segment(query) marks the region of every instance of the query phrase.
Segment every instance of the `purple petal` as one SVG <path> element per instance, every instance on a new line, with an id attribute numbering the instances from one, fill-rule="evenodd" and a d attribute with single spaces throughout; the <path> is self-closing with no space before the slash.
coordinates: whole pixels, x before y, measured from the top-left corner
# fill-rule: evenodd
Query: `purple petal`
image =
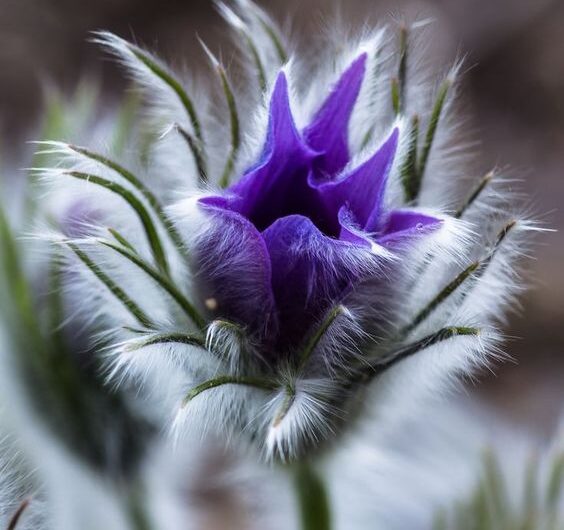
<path id="1" fill-rule="evenodd" d="M 304 136 L 309 146 L 315 150 L 325 153 L 316 160 L 316 165 L 319 172 L 329 175 L 333 175 L 339 172 L 349 161 L 348 139 L 348 125 L 355 104 L 359 94 L 366 68 L 367 54 L 363 52 L 343 74 L 311 122 L 304 131 Z"/>
<path id="2" fill-rule="evenodd" d="M 340 230 L 339 239 L 362 247 L 371 248 L 373 244 L 368 235 L 361 230 L 353 213 L 348 206 L 342 206 L 338 213 L 338 220 L 341 228 Z"/>
<path id="3" fill-rule="evenodd" d="M 306 212 L 314 199 L 307 185 L 308 170 L 315 153 L 305 145 L 295 126 L 289 103 L 287 81 L 283 72 L 278 75 L 271 99 L 268 134 L 260 163 L 244 175 L 240 181 L 230 188 L 231 195 L 226 205 L 250 219 L 259 230 L 266 228 L 277 218 L 285 215 L 289 212 L 296 213 Z"/>
<path id="4" fill-rule="evenodd" d="M 317 190 L 330 216 L 336 217 L 341 206 L 345 204 L 354 215 L 359 227 L 367 231 L 374 231 L 380 218 L 387 177 L 393 162 L 397 147 L 399 132 L 396 127 L 389 137 L 371 158 L 342 178 L 337 181 L 316 182 L 311 176 L 309 180 L 310 186 Z"/>
<path id="5" fill-rule="evenodd" d="M 276 326 L 274 299 L 271 286 L 271 270 L 269 253 L 260 234 L 252 224 L 238 213 L 221 208 L 221 204 L 213 205 L 222 198 L 214 197 L 199 201 L 205 211 L 213 217 L 209 230 L 199 240 L 195 249 L 195 270 L 200 299 L 210 301 L 209 307 L 213 317 L 224 317 L 247 326 L 253 332 L 275 334 Z"/>
<path id="6" fill-rule="evenodd" d="M 392 210 L 389 214 L 381 230 L 380 235 L 376 241 L 383 246 L 390 247 L 401 244 L 407 240 L 427 234 L 438 228 L 443 224 L 443 220 L 414 210 Z"/>
<path id="7" fill-rule="evenodd" d="M 361 249 L 347 242 L 324 236 L 308 218 L 298 215 L 292 215 L 277 220 L 262 234 L 270 255 L 272 270 L 272 285 L 280 322 L 280 349 L 297 345 L 291 342 L 302 338 L 326 310 L 335 303 L 350 284 L 360 278 L 365 269 L 362 259 L 368 254 L 365 249 Z"/>

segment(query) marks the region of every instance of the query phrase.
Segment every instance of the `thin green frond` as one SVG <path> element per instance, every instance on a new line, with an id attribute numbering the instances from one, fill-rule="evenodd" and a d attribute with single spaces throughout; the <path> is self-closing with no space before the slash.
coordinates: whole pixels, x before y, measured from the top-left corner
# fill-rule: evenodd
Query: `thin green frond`
<path id="1" fill-rule="evenodd" d="M 112 228 L 108 228 L 108 231 L 113 238 L 124 247 L 136 254 L 138 254 L 137 250 L 136 250 L 130 242 L 116 230 Z"/>
<path id="2" fill-rule="evenodd" d="M 486 449 L 483 456 L 484 481 L 484 485 L 489 503 L 489 508 L 492 513 L 492 519 L 498 522 L 499 526 L 502 527 L 507 523 L 510 507 L 507 490 L 503 475 L 498 461 L 495 455 L 491 449 Z"/>
<path id="3" fill-rule="evenodd" d="M 160 64 L 160 62 L 144 50 L 130 43 L 124 41 L 124 43 L 135 57 L 143 64 L 157 77 L 170 87 L 172 91 L 176 94 L 187 114 L 191 123 L 195 136 L 203 148 L 203 142 L 202 127 L 194 103 L 178 80 Z"/>
<path id="4" fill-rule="evenodd" d="M 284 398 L 280 407 L 274 416 L 272 424 L 274 428 L 278 427 L 284 419 L 292 406 L 295 400 L 296 394 L 296 390 L 292 383 L 285 386 L 285 393 Z"/>
<path id="5" fill-rule="evenodd" d="M 479 328 L 469 327 L 450 326 L 441 329 L 411 344 L 409 344 L 395 351 L 383 356 L 370 361 L 368 369 L 364 369 L 364 377 L 369 379 L 401 361 L 437 344 L 457 337 L 468 336 L 478 336 L 480 332 Z"/>
<path id="6" fill-rule="evenodd" d="M 552 465 L 548 481 L 546 499 L 547 497 L 547 509 L 550 511 L 555 510 L 562 498 L 562 494 L 564 493 L 564 452 L 556 457 Z"/>
<path id="7" fill-rule="evenodd" d="M 412 117 L 409 133 L 409 142 L 405 160 L 400 170 L 401 179 L 404 190 L 404 194 L 406 202 L 414 201 L 417 197 L 420 191 L 421 181 L 417 166 L 418 139 L 419 133 L 419 117 L 416 115 Z"/>
<path id="8" fill-rule="evenodd" d="M 144 205 L 131 191 L 117 183 L 96 175 L 74 171 L 63 173 L 74 178 L 95 184 L 104 188 L 116 194 L 124 199 L 132 208 L 138 216 L 142 224 L 154 257 L 156 263 L 159 268 L 164 274 L 169 275 L 169 269 L 166 257 L 159 235 L 151 217 Z"/>
<path id="9" fill-rule="evenodd" d="M 7 294 L 14 307 L 9 307 L 6 302 L 0 305 L 0 309 L 8 311 L 14 309 L 19 319 L 24 323 L 24 327 L 34 332 L 38 332 L 39 326 L 36 317 L 36 313 L 32 295 L 29 284 L 23 272 L 23 267 L 21 263 L 18 247 L 10 225 L 3 209 L 0 204 L 0 258 L 2 266 L 0 269 L 4 285 L 3 287 L 9 291 L 4 294 Z M 38 333 L 37 336 L 32 337 L 37 345 L 43 341 Z"/>
<path id="10" fill-rule="evenodd" d="M 243 37 L 245 41 L 254 63 L 256 68 L 259 85 L 261 92 L 266 92 L 267 87 L 266 74 L 264 66 L 257 47 L 255 43 L 252 38 L 246 30 L 241 27 L 239 30 Z"/>
<path id="11" fill-rule="evenodd" d="M 391 95 L 392 107 L 396 115 L 400 115 L 400 104 L 401 106 L 400 97 L 400 89 L 399 82 L 398 78 L 395 77 L 391 79 Z"/>
<path id="12" fill-rule="evenodd" d="M 399 32 L 399 51 L 400 53 L 398 71 L 398 99 L 399 97 L 397 114 L 402 114 L 405 110 L 405 102 L 407 75 L 408 45 L 408 41 L 409 35 L 407 26 L 401 25 Z"/>
<path id="13" fill-rule="evenodd" d="M 200 42 L 202 46 L 219 78 L 228 108 L 230 120 L 231 143 L 231 147 L 220 181 L 220 186 L 224 188 L 228 186 L 230 177 L 234 167 L 239 149 L 241 144 L 239 119 L 235 96 L 224 67 L 208 48 L 202 40 Z"/>
<path id="14" fill-rule="evenodd" d="M 231 175 L 233 171 L 241 143 L 239 119 L 237 107 L 234 95 L 226 74 L 224 69 L 221 65 L 218 70 L 229 111 L 231 136 L 231 150 L 224 169 L 220 182 L 220 186 L 224 188 L 228 186 Z"/>
<path id="15" fill-rule="evenodd" d="M 519 526 L 518 530 L 537 530 L 537 527 L 535 523 L 539 518 L 539 509 L 538 484 L 539 462 L 537 457 L 534 455 L 529 459 L 525 473 L 525 482 L 523 502 L 522 524 Z"/>
<path id="16" fill-rule="evenodd" d="M 423 179 L 427 165 L 428 159 L 435 139 L 436 133 L 442 114 L 442 113 L 447 96 L 453 83 L 452 79 L 449 75 L 442 83 L 439 88 L 431 114 L 425 137 L 420 156 L 418 170 L 419 178 Z"/>
<path id="17" fill-rule="evenodd" d="M 479 268 L 481 262 L 474 262 L 460 273 L 448 284 L 420 311 L 409 325 L 405 327 L 401 334 L 405 336 L 418 326 L 424 321 L 444 302 Z"/>
<path id="18" fill-rule="evenodd" d="M 489 184 L 495 176 L 495 172 L 492 170 L 485 175 L 477 186 L 472 192 L 461 207 L 455 212 L 454 217 L 458 219 L 462 217 L 466 211 L 479 197 L 484 190 Z"/>
<path id="19" fill-rule="evenodd" d="M 191 389 L 185 397 L 183 401 L 182 406 L 184 407 L 192 400 L 200 394 L 206 391 L 225 385 L 230 384 L 248 386 L 268 391 L 274 390 L 277 386 L 275 382 L 268 379 L 253 377 L 238 376 L 224 375 L 204 382 Z"/>
<path id="20" fill-rule="evenodd" d="M 121 156 L 128 144 L 134 128 L 136 116 L 140 106 L 141 100 L 138 92 L 130 91 L 126 96 L 120 106 L 118 114 L 116 118 L 116 125 L 113 132 L 113 137 L 110 145 L 112 153 L 117 156 Z"/>
<path id="21" fill-rule="evenodd" d="M 498 234 L 495 242 L 487 256 L 484 258 L 471 264 L 460 273 L 435 296 L 415 317 L 412 322 L 402 330 L 401 335 L 405 336 L 417 327 L 423 322 L 439 307 L 464 284 L 468 281 L 476 281 L 483 276 L 497 253 L 506 237 L 516 225 L 516 221 L 509 221 Z"/>
<path id="22" fill-rule="evenodd" d="M 205 185 L 208 181 L 208 171 L 206 162 L 198 143 L 192 134 L 178 124 L 175 124 L 175 128 L 180 134 L 186 142 L 194 158 L 194 159 L 198 173 L 198 178 L 200 186 Z"/>
<path id="23" fill-rule="evenodd" d="M 97 162 L 114 171 L 120 175 L 140 192 L 147 201 L 163 225 L 167 230 L 173 242 L 179 250 L 183 250 L 183 244 L 179 235 L 170 221 L 166 216 L 163 208 L 156 196 L 143 184 L 143 182 L 130 171 L 114 161 L 104 156 L 79 146 L 68 144 L 69 148 L 85 157 Z"/>
<path id="24" fill-rule="evenodd" d="M 282 64 L 286 63 L 288 59 L 288 54 L 282 42 L 282 38 L 278 32 L 264 17 L 257 13 L 257 18 L 271 41 L 277 53 L 279 59 Z"/>
<path id="25" fill-rule="evenodd" d="M 320 341 L 337 318 L 341 315 L 346 313 L 347 309 L 342 305 L 338 305 L 329 311 L 329 312 L 319 327 L 306 344 L 300 356 L 299 367 L 300 370 L 304 368 Z"/>
<path id="26" fill-rule="evenodd" d="M 47 303 L 48 303 L 47 319 L 48 323 L 48 332 L 53 343 L 60 349 L 64 349 L 64 339 L 62 331 L 62 327 L 64 322 L 64 307 L 62 293 L 62 274 L 61 265 L 57 255 L 51 259 L 49 270 L 49 290 Z"/>
<path id="27" fill-rule="evenodd" d="M 187 299 L 184 295 L 174 284 L 169 278 L 163 275 L 146 262 L 138 255 L 133 253 L 127 249 L 105 240 L 99 240 L 100 244 L 113 250 L 121 255 L 145 273 L 151 278 L 164 290 L 169 294 L 198 328 L 204 329 L 206 324 L 204 319 L 197 310 Z"/>
<path id="28" fill-rule="evenodd" d="M 186 345 L 197 346 L 203 349 L 206 349 L 205 342 L 201 336 L 185 333 L 179 333 L 175 332 L 173 333 L 165 333 L 151 336 L 148 338 L 135 342 L 130 343 L 126 346 L 128 351 L 132 351 L 144 348 L 145 347 L 160 344 L 182 344 Z"/>
<path id="29" fill-rule="evenodd" d="M 442 510 L 438 511 L 434 518 L 433 523 L 433 527 L 432 525 L 433 530 L 448 530 L 448 522 L 447 517 L 444 511 L 445 510 Z"/>
<path id="30" fill-rule="evenodd" d="M 154 324 L 144 312 L 110 277 L 83 251 L 75 244 L 70 243 L 66 243 L 69 247 L 81 261 L 96 277 L 123 305 L 135 318 L 143 327 L 150 329 L 154 329 Z"/>

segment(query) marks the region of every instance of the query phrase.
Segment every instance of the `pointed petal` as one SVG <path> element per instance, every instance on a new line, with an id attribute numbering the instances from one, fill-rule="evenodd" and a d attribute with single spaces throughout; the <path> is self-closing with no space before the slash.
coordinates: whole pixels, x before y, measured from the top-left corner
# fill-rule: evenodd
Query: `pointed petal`
<path id="1" fill-rule="evenodd" d="M 312 195 L 307 186 L 307 169 L 315 154 L 305 145 L 296 128 L 290 108 L 287 81 L 283 71 L 277 78 L 271 99 L 268 134 L 259 163 L 245 174 L 242 179 L 230 188 L 231 195 L 228 199 L 228 206 L 251 220 L 259 230 L 266 228 L 278 217 L 285 215 L 288 211 L 299 212 L 308 208 L 308 197 Z"/>
<path id="2" fill-rule="evenodd" d="M 212 317 L 224 317 L 244 325 L 253 332 L 274 334 L 276 330 L 275 307 L 271 284 L 271 270 L 269 254 L 260 233 L 249 221 L 237 213 L 223 208 L 221 197 L 211 197 L 199 201 L 200 206 L 211 218 L 210 226 L 198 240 L 195 249 L 195 273 L 198 279 L 199 296 L 206 301 Z"/>
<path id="3" fill-rule="evenodd" d="M 367 54 L 363 53 L 354 61 L 341 77 L 311 122 L 304 131 L 304 137 L 311 148 L 324 153 L 316 161 L 318 171 L 323 174 L 333 175 L 339 172 L 349 161 L 348 138 L 348 125 L 352 112 L 360 91 L 366 68 Z"/>
<path id="4" fill-rule="evenodd" d="M 310 175 L 309 182 L 310 186 L 318 192 L 325 206 L 329 216 L 335 218 L 342 205 L 346 204 L 354 216 L 360 228 L 370 232 L 374 230 L 380 216 L 387 178 L 395 156 L 398 140 L 399 132 L 396 127 L 384 143 L 371 158 L 342 178 L 336 181 L 316 182 Z"/>
<path id="5" fill-rule="evenodd" d="M 377 239 L 378 243 L 387 248 L 393 247 L 402 244 L 410 239 L 423 236 L 439 228 L 443 224 L 443 220 L 439 218 L 413 210 L 392 210 L 388 215 L 387 219 L 382 228 L 380 235 Z"/>

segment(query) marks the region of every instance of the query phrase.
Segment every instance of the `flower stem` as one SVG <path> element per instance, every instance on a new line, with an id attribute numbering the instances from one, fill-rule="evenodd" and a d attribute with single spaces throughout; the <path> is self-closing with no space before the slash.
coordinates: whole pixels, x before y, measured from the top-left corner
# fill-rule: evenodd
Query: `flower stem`
<path id="1" fill-rule="evenodd" d="M 310 462 L 303 462 L 296 465 L 295 472 L 295 489 L 300 512 L 301 526 L 301 530 L 331 530 L 331 518 L 329 498 L 325 485 L 320 476 Z"/>
<path id="2" fill-rule="evenodd" d="M 131 530 L 151 530 L 152 527 L 149 515 L 146 507 L 144 490 L 140 484 L 136 483 L 132 485 L 132 490 L 128 493 L 127 504 L 130 526 Z"/>

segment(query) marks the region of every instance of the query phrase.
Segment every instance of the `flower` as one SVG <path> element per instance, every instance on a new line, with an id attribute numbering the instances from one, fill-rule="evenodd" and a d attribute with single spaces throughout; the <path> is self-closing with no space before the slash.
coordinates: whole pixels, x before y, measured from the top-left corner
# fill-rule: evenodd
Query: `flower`
<path id="1" fill-rule="evenodd" d="M 348 126 L 366 71 L 367 53 L 362 53 L 344 72 L 309 124 L 302 131 L 297 130 L 290 106 L 287 78 L 283 70 L 276 78 L 270 101 L 267 137 L 259 160 L 234 184 L 223 193 L 202 198 L 199 203 L 213 216 L 213 229 L 197 250 L 200 257 L 197 273 L 206 289 L 205 298 L 218 301 L 213 315 L 231 319 L 253 329 L 268 321 L 268 333 L 279 335 L 273 346 L 279 352 L 303 342 L 304 336 L 328 309 L 336 305 L 366 277 L 376 274 L 380 263 L 399 240 L 416 237 L 441 225 L 443 220 L 412 209 L 385 209 L 383 201 L 388 177 L 398 148 L 399 128 L 395 127 L 379 148 L 360 164 L 350 168 Z M 232 234 L 234 241 L 225 240 L 223 244 L 240 248 L 234 271 L 223 260 L 221 275 L 207 264 L 220 261 L 218 239 L 225 238 L 225 234 Z M 256 285 L 242 287 L 232 278 L 244 273 L 240 263 L 253 263 L 262 272 L 254 278 Z M 260 303 L 254 298 L 249 301 L 249 288 L 260 293 Z"/>
<path id="2" fill-rule="evenodd" d="M 414 78 L 407 27 L 402 30 L 399 49 L 381 30 L 334 51 L 314 65 L 289 52 L 281 34 L 264 12 L 247 0 L 238 0 L 237 13 L 223 3 L 219 8 L 247 48 L 252 74 L 244 88 L 235 89 L 224 66 L 205 48 L 225 100 L 226 120 L 218 121 L 218 98 L 198 96 L 162 62 L 145 49 L 105 32 L 95 38 L 124 62 L 146 95 L 159 132 L 149 122 L 150 135 L 131 136 L 139 146 L 137 159 L 122 159 L 81 146 L 50 141 L 48 153 L 62 157 L 55 167 L 37 168 L 56 196 L 66 193 L 96 214 L 86 230 L 46 235 L 63 249 L 71 274 L 63 275 L 75 318 L 109 341 L 103 356 L 111 380 L 139 387 L 147 405 L 176 438 L 197 433 L 205 438 L 211 430 L 220 440 L 246 442 L 264 458 L 300 462 L 327 446 L 363 418 L 375 418 L 382 429 L 439 394 L 455 377 L 471 373 L 496 353 L 496 323 L 520 287 L 515 262 L 527 247 L 520 236 L 535 226 L 516 215 L 499 176 L 489 173 L 470 189 L 454 189 L 464 166 L 450 155 L 452 90 L 459 68 L 455 65 L 431 92 Z"/>

